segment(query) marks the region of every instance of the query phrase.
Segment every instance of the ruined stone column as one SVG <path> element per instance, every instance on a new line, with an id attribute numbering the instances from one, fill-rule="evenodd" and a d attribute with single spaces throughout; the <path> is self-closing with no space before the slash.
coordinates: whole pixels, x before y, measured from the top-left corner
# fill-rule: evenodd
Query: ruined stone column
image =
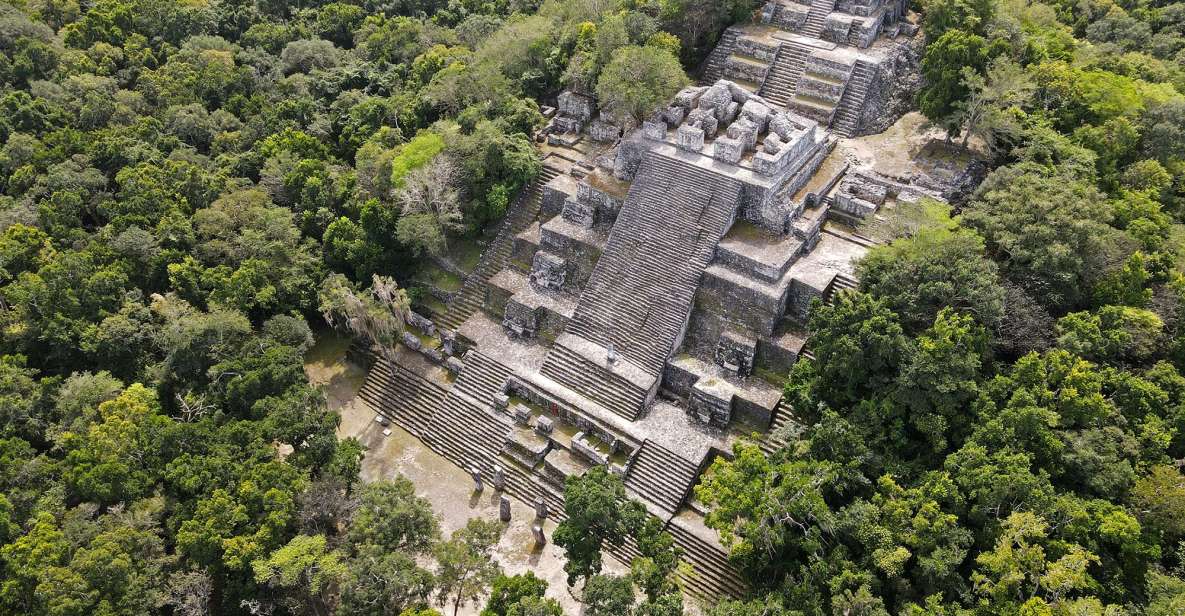
<path id="1" fill-rule="evenodd" d="M 537 497 L 535 501 L 535 510 L 537 518 L 542 519 L 546 519 L 548 516 L 548 504 L 544 497 Z"/>
<path id="2" fill-rule="evenodd" d="M 499 517 L 502 522 L 509 522 L 511 519 L 511 508 L 510 499 L 506 496 L 501 496 L 499 503 Z"/>
<path id="3" fill-rule="evenodd" d="M 493 470 L 493 483 L 495 490 L 502 491 L 505 489 L 506 481 L 506 477 L 503 469 L 500 465 L 496 465 Z"/>
<path id="4" fill-rule="evenodd" d="M 546 545 L 547 541 L 541 524 L 535 523 L 537 524 L 532 525 L 532 532 L 536 546 L 539 547 Z"/>
<path id="5" fill-rule="evenodd" d="M 471 467 L 470 472 L 475 485 L 475 491 L 480 492 L 484 490 L 484 485 L 482 479 L 480 470 Z"/>

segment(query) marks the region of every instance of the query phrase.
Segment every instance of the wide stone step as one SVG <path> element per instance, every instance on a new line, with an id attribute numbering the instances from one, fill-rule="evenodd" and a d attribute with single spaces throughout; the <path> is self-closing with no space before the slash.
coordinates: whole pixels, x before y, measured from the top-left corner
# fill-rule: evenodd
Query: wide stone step
<path id="1" fill-rule="evenodd" d="M 379 360 L 371 370 L 364 385 L 360 391 L 361 398 L 378 413 L 395 421 L 398 425 L 414 435 L 420 436 L 429 425 L 435 412 L 442 404 L 447 392 L 443 387 L 401 367 L 393 366 L 385 360 Z"/>
<path id="2" fill-rule="evenodd" d="M 464 469 L 476 468 L 485 469 L 491 467 L 491 462 L 500 452 L 506 435 L 511 427 L 509 423 L 495 416 L 491 410 L 485 409 L 453 390 L 445 400 L 439 412 L 435 414 L 430 428 L 422 438 L 433 449 Z"/>
<path id="3" fill-rule="evenodd" d="M 674 514 L 678 509 L 697 478 L 699 469 L 698 465 L 679 456 L 648 439 L 643 444 L 634 460 L 625 482 L 626 487 L 640 495 L 666 513 L 668 517 Z"/>
<path id="4" fill-rule="evenodd" d="M 746 593 L 747 587 L 735 569 L 728 560 L 727 555 L 723 548 L 705 541 L 692 532 L 679 525 L 678 520 L 674 520 L 667 528 L 679 546 L 684 550 L 684 560 L 693 566 L 695 576 L 686 581 L 685 587 L 691 594 L 711 599 L 717 599 L 723 596 L 743 597 Z"/>
<path id="5" fill-rule="evenodd" d="M 541 370 L 544 375 L 588 398 L 627 420 L 633 421 L 639 415 L 646 400 L 648 393 L 635 385 L 590 362 L 558 341 L 552 348 Z"/>

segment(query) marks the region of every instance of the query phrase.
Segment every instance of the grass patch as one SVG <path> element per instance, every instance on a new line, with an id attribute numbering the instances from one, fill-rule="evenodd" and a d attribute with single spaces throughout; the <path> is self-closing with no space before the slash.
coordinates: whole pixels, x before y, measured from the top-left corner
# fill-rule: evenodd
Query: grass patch
<path id="1" fill-rule="evenodd" d="M 349 348 L 354 340 L 350 337 L 330 328 L 323 328 L 314 332 L 315 343 L 306 353 L 304 359 L 306 366 L 313 365 L 329 366 L 343 361 Z"/>
<path id="2" fill-rule="evenodd" d="M 483 246 L 479 244 L 475 238 L 467 237 L 453 238 L 449 243 L 448 252 L 448 257 L 457 267 L 466 272 L 471 272 L 476 269 L 481 257 Z"/>
<path id="3" fill-rule="evenodd" d="M 419 283 L 436 288 L 446 293 L 455 293 L 460 291 L 464 284 L 464 280 L 460 277 L 440 267 L 433 263 L 426 263 L 416 275 L 416 279 Z"/>
<path id="4" fill-rule="evenodd" d="M 447 312 L 447 305 L 435 297 L 425 293 L 416 301 L 416 311 L 422 313 L 427 313 L 434 316 L 444 316 Z"/>

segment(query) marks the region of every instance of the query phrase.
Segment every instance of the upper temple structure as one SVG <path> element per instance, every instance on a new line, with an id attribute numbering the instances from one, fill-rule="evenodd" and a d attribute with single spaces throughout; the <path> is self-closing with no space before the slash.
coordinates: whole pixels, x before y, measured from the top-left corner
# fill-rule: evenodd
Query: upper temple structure
<path id="1" fill-rule="evenodd" d="M 452 461 L 555 517 L 563 516 L 563 480 L 600 464 L 623 477 L 627 491 L 667 525 L 695 572 L 688 590 L 708 597 L 740 593 L 744 589 L 714 533 L 706 529 L 693 489 L 715 456 L 729 455 L 737 439 L 754 438 L 768 452 L 781 446 L 797 423 L 782 399 L 782 384 L 792 365 L 808 353 L 805 326 L 812 303 L 854 286 L 854 263 L 873 243 L 852 225 L 890 208 L 945 192 L 923 172 L 906 178 L 858 165 L 836 148 L 844 137 L 882 130 L 901 115 L 892 102 L 913 81 L 913 25 L 903 20 L 903 0 L 817 0 L 810 5 L 774 0 L 763 8 L 758 22 L 731 27 L 710 57 L 700 85 L 686 88 L 643 125 L 626 132 L 600 115 L 592 96 L 566 91 L 539 137 L 545 171 L 511 206 L 502 228 L 458 293 L 438 293 L 448 307 L 411 321 L 398 361 L 376 360 L 362 395 L 367 402 Z M 628 561 L 634 549 L 629 541 L 618 556 Z"/>
<path id="2" fill-rule="evenodd" d="M 902 36 L 911 37 L 917 32 L 917 26 L 904 20 L 906 0 L 816 0 L 802 4 L 789 0 L 771 0 L 762 8 L 760 23 L 736 25 L 727 30 L 708 61 L 705 78 L 709 83 L 721 78 L 734 81 L 770 101 L 821 123 L 837 134 L 846 137 L 884 129 L 891 97 L 909 93 L 911 65 L 908 52 L 895 40 Z"/>

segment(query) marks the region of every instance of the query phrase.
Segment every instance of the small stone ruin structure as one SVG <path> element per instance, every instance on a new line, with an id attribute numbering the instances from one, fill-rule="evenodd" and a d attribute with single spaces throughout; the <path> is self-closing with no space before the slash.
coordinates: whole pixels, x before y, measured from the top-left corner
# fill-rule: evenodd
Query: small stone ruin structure
<path id="1" fill-rule="evenodd" d="M 921 37 L 915 37 L 917 26 L 905 20 L 907 0 L 816 0 L 801 3 L 789 0 L 768 0 L 761 12 L 761 24 L 739 24 L 727 30 L 708 60 L 704 76 L 708 84 L 722 78 L 732 80 L 775 103 L 815 120 L 842 137 L 881 131 L 903 112 L 915 81 L 916 65 Z"/>

